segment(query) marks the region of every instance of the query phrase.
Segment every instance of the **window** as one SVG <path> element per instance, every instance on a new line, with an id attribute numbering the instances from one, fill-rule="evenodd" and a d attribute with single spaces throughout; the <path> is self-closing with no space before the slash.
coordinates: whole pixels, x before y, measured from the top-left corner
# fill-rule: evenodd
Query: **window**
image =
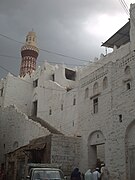
<path id="1" fill-rule="evenodd" d="M 33 102 L 33 110 L 32 114 L 33 116 L 37 116 L 37 111 L 38 101 L 37 100 Z"/>
<path id="2" fill-rule="evenodd" d="M 53 81 L 55 81 L 55 74 L 52 74 L 51 79 Z"/>
<path id="3" fill-rule="evenodd" d="M 93 112 L 94 114 L 98 113 L 98 98 L 94 98 L 96 99 L 93 99 Z"/>
<path id="4" fill-rule="evenodd" d="M 129 90 L 131 87 L 131 85 L 129 81 L 126 85 L 127 90 Z"/>
<path id="5" fill-rule="evenodd" d="M 128 66 L 126 66 L 125 70 L 124 70 L 126 75 L 129 75 L 130 73 L 130 67 Z"/>
<path id="6" fill-rule="evenodd" d="M 132 77 L 131 76 L 130 67 L 128 66 L 126 66 L 124 70 L 125 75 L 124 78 L 123 83 L 124 81 L 125 89 L 127 90 L 131 89 L 131 81 Z"/>
<path id="7" fill-rule="evenodd" d="M 86 88 L 85 91 L 85 98 L 88 98 L 89 94 L 89 88 Z"/>
<path id="8" fill-rule="evenodd" d="M 75 81 L 76 76 L 76 72 L 72 70 L 65 68 L 65 75 L 66 79 L 73 80 L 71 81 Z"/>
<path id="9" fill-rule="evenodd" d="M 52 115 L 52 109 L 50 107 L 49 111 L 49 115 Z"/>
<path id="10" fill-rule="evenodd" d="M 1 98 L 3 96 L 3 92 L 4 88 L 2 88 L 1 91 L 0 96 L 1 94 Z"/>
<path id="11" fill-rule="evenodd" d="M 73 101 L 73 105 L 77 104 L 76 103 L 76 99 L 74 97 Z"/>
<path id="12" fill-rule="evenodd" d="M 19 144 L 16 140 L 13 144 L 13 148 L 16 148 L 20 145 Z"/>
<path id="13" fill-rule="evenodd" d="M 74 128 L 74 120 L 72 125 L 73 125 Z"/>
<path id="14" fill-rule="evenodd" d="M 107 77 L 104 77 L 103 82 L 103 89 L 106 89 L 108 86 L 108 81 Z"/>
<path id="15" fill-rule="evenodd" d="M 96 82 L 93 86 L 93 94 L 97 94 L 98 92 L 98 83 Z"/>
<path id="16" fill-rule="evenodd" d="M 122 114 L 120 114 L 119 117 L 119 122 L 122 122 Z"/>
<path id="17" fill-rule="evenodd" d="M 34 88 L 38 86 L 38 80 L 37 78 L 34 82 L 33 80 L 33 86 Z"/>
<path id="18" fill-rule="evenodd" d="M 63 111 L 63 104 L 61 104 L 61 111 Z"/>

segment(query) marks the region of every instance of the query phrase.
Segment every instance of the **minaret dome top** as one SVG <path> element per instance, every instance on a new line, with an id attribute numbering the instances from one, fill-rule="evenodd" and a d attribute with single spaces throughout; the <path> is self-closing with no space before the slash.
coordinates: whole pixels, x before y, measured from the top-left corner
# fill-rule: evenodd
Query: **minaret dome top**
<path id="1" fill-rule="evenodd" d="M 36 39 L 37 41 L 36 33 L 34 31 L 30 31 L 30 33 L 29 31 L 26 37 L 26 41 L 25 45 L 29 45 L 36 46 Z"/>

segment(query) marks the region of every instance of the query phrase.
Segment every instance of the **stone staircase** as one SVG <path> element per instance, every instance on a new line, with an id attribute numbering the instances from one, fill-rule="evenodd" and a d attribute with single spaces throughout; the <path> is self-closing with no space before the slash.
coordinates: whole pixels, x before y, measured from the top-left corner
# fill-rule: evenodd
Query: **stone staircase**
<path id="1" fill-rule="evenodd" d="M 52 126 L 47 122 L 44 120 L 38 117 L 34 116 L 29 116 L 28 118 L 38 123 L 45 128 L 49 130 L 47 131 L 50 131 L 50 133 L 57 134 L 62 134 L 62 133 Z"/>

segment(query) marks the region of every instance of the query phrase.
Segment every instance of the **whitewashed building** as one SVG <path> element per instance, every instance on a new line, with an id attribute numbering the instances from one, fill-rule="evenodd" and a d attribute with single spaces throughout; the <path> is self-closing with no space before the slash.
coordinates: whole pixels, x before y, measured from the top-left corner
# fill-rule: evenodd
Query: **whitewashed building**
<path id="1" fill-rule="evenodd" d="M 63 65 L 51 65 L 46 62 L 35 70 L 36 59 L 38 55 L 38 49 L 36 46 L 36 37 L 34 32 L 30 32 L 27 37 L 25 46 L 22 47 L 22 63 L 19 77 L 15 77 L 9 73 L 5 79 L 1 80 L 0 85 L 0 98 L 1 114 L 0 119 L 1 145 L 4 153 L 16 147 L 24 145 L 31 139 L 36 136 L 41 136 L 43 133 L 48 134 L 47 130 L 41 128 L 37 134 L 38 125 L 29 125 L 34 123 L 27 117 L 34 116 L 39 117 L 47 122 L 59 131 L 68 136 L 80 136 L 82 140 L 80 167 L 81 172 L 85 172 L 88 167 L 94 167 L 98 158 L 104 161 L 109 170 L 112 179 L 132 180 L 135 179 L 135 107 L 135 23 L 135 4 L 131 4 L 130 13 L 130 20 L 102 45 L 104 46 L 113 48 L 113 52 L 106 55 L 101 55 L 100 59 L 97 59 L 83 68 L 77 68 L 71 69 Z M 16 123 L 21 124 L 23 120 L 18 120 L 18 112 L 15 113 L 15 109 L 25 116 L 26 127 L 28 122 L 29 132 L 21 128 L 22 126 L 18 125 L 20 131 L 16 131 Z M 12 131 L 10 132 L 12 126 L 15 132 L 9 142 L 7 139 Z M 22 133 L 25 133 L 26 140 L 25 141 L 20 137 Z M 9 106 L 14 104 L 17 108 L 11 107 Z M 14 118 L 14 122 L 9 120 Z"/>

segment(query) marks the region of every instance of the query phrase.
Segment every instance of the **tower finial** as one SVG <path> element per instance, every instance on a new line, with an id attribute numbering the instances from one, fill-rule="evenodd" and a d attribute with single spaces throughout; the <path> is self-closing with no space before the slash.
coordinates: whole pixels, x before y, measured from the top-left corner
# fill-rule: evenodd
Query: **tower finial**
<path id="1" fill-rule="evenodd" d="M 39 50 L 36 45 L 36 33 L 33 31 L 31 31 L 31 33 L 30 31 L 26 37 L 26 41 L 25 45 L 21 48 L 21 52 L 22 60 L 20 71 L 20 75 L 21 77 L 26 75 L 27 74 L 31 74 L 35 69 L 36 71 L 36 61 L 38 56 Z"/>

